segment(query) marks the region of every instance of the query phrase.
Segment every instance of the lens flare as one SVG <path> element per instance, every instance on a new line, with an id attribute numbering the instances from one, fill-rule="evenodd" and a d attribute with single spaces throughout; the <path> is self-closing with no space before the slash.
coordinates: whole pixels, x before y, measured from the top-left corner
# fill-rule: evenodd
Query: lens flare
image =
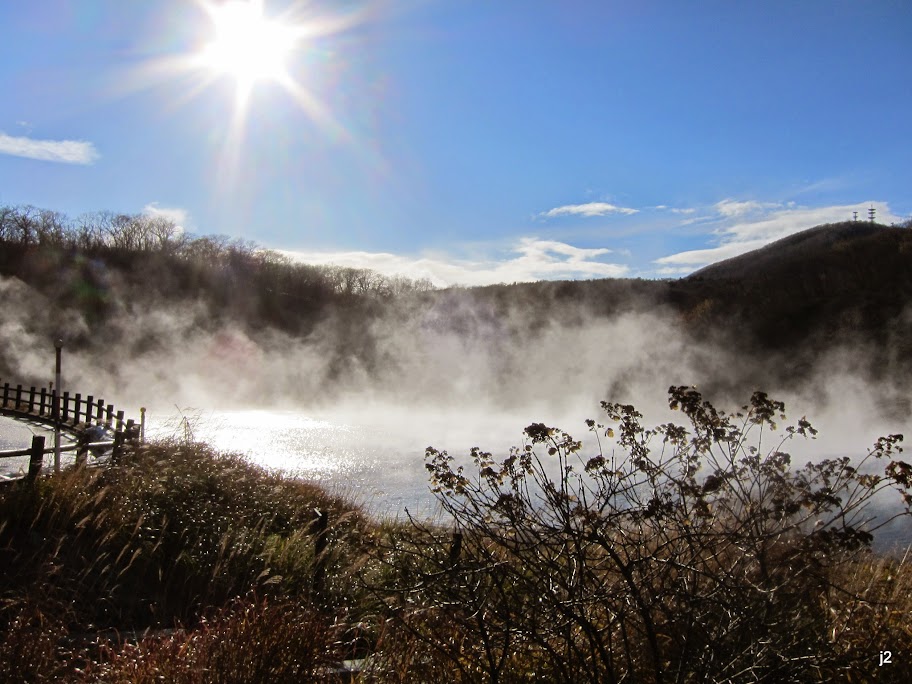
<path id="1" fill-rule="evenodd" d="M 245 2 L 241 0 L 234 0 L 223 5 L 206 7 L 214 28 L 214 39 L 204 47 L 200 54 L 200 63 L 205 68 L 234 77 L 237 82 L 238 91 L 246 95 L 256 82 L 262 80 L 282 81 L 288 78 L 286 61 L 297 43 L 301 32 L 292 25 L 265 16 L 262 2 Z"/>
<path id="2" fill-rule="evenodd" d="M 281 12 L 270 12 L 265 0 L 194 0 L 193 5 L 199 11 L 161 15 L 158 30 L 149 32 L 147 51 L 153 55 L 134 64 L 125 64 L 111 88 L 112 100 L 150 90 L 167 89 L 167 99 L 161 100 L 161 107 L 174 111 L 210 94 L 226 83 L 231 84 L 231 100 L 227 103 L 218 126 L 223 131 L 221 153 L 216 165 L 217 188 L 232 193 L 238 184 L 243 164 L 245 139 L 251 112 L 258 107 L 270 107 L 276 104 L 275 97 L 258 97 L 258 87 L 272 86 L 285 96 L 330 140 L 352 145 L 354 137 L 325 102 L 326 76 L 316 71 L 324 66 L 332 44 L 341 36 L 370 19 L 372 9 L 357 3 L 341 9 L 337 6 L 319 8 L 303 0 L 287 3 Z M 169 41 L 182 46 L 175 50 L 164 47 Z"/>

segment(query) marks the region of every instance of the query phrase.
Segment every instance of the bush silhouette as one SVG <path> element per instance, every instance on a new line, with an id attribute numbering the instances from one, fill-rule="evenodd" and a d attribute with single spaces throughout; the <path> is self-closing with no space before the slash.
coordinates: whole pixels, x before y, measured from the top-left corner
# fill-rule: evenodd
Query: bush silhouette
<path id="1" fill-rule="evenodd" d="M 595 445 L 590 449 L 561 430 L 538 423 L 525 428 L 528 443 L 499 461 L 475 447 L 471 474 L 444 451 L 427 448 L 427 467 L 442 508 L 455 522 L 455 535 L 418 526 L 424 541 L 406 549 L 400 539 L 394 547 L 400 564 L 390 597 L 402 637 L 425 646 L 423 655 L 410 654 L 413 663 L 446 660 L 457 681 L 523 681 L 531 670 L 546 680 L 571 682 L 668 681 L 816 681 L 873 665 L 870 651 L 861 652 L 852 641 L 834 639 L 833 620 L 856 609 L 861 598 L 844 590 L 845 570 L 869 548 L 874 531 L 893 517 L 909 514 L 909 465 L 897 460 L 901 434 L 881 438 L 859 464 L 840 457 L 793 468 L 784 445 L 797 438 L 813 438 L 817 432 L 805 418 L 779 431 L 785 405 L 758 391 L 740 413 L 720 412 L 691 387 L 671 387 L 668 405 L 686 415 L 686 427 L 670 423 L 647 429 L 634 406 L 603 402 L 607 425 L 587 420 Z M 870 504 L 879 491 L 896 487 L 905 506 L 886 520 L 873 517 Z M 871 471 L 878 460 L 887 464 L 880 475 Z M 404 570 L 400 558 L 410 554 L 413 562 Z M 439 638 L 444 624 L 449 638 Z"/>

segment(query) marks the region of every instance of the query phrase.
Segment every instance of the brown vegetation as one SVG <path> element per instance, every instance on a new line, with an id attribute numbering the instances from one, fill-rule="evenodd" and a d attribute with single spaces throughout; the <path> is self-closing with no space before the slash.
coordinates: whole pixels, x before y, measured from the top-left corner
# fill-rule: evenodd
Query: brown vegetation
<path id="1" fill-rule="evenodd" d="M 782 448 L 787 441 L 814 437 L 814 428 L 803 419 L 770 442 L 784 406 L 758 392 L 740 414 L 720 413 L 692 389 L 676 387 L 669 399 L 688 419 L 688 425 L 644 428 L 633 406 L 604 403 L 607 425 L 589 421 L 596 443 L 584 446 L 560 430 L 533 423 L 526 430 L 528 444 L 500 460 L 476 448 L 472 473 L 456 466 L 446 452 L 427 450 L 432 486 L 453 524 L 379 523 L 309 484 L 266 473 L 236 457 L 215 454 L 201 445 L 177 442 L 140 447 L 109 471 L 79 468 L 0 491 L 0 560 L 6 569 L 0 603 L 0 676 L 22 681 L 121 682 L 423 681 L 428 682 L 521 682 L 533 677 L 554 682 L 654 682 L 903 681 L 903 668 L 877 667 L 881 650 L 899 657 L 912 649 L 912 632 L 905 617 L 912 608 L 912 574 L 906 561 L 874 556 L 867 548 L 881 523 L 868 509 L 875 496 L 897 489 L 902 503 L 893 515 L 908 516 L 910 481 L 897 434 L 882 438 L 862 463 L 839 458 L 795 469 Z M 329 516 L 326 550 L 316 556 L 315 508 Z M 356 658 L 358 673 L 346 671 L 342 660 Z"/>

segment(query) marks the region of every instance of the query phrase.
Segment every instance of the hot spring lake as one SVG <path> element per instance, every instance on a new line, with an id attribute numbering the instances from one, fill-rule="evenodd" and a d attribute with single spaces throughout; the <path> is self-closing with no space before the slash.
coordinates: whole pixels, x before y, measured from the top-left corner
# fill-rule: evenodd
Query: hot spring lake
<path id="1" fill-rule="evenodd" d="M 510 422 L 480 415 L 450 423 L 446 415 L 397 414 L 382 420 L 371 420 L 375 413 L 361 415 L 326 415 L 274 410 L 232 410 L 206 411 L 186 410 L 181 412 L 151 412 L 147 415 L 146 438 L 189 438 L 207 443 L 219 451 L 238 453 L 269 470 L 320 483 L 329 490 L 346 496 L 376 515 L 396 518 L 407 512 L 425 517 L 434 516 L 436 502 L 429 490 L 427 472 L 424 466 L 425 447 L 432 446 L 447 450 L 461 461 L 466 460 L 470 447 L 478 445 L 498 455 L 521 443 L 524 423 L 518 419 Z M 28 448 L 32 434 L 45 434 L 47 446 L 53 445 L 53 431 L 35 425 L 0 417 L 0 450 Z M 0 459 L 0 472 L 14 473 L 27 467 L 27 458 Z M 481 439 L 472 441 L 470 434 L 486 435 Z M 72 461 L 72 455 L 64 454 L 64 463 Z M 45 456 L 46 467 L 52 463 L 52 456 Z"/>
<path id="2" fill-rule="evenodd" d="M 402 519 L 407 513 L 423 518 L 433 517 L 440 511 L 428 485 L 428 474 L 424 466 L 425 448 L 431 446 L 447 451 L 460 463 L 469 464 L 469 448 L 478 445 L 498 458 L 506 456 L 509 448 L 523 443 L 523 428 L 533 421 L 524 416 L 495 413 L 453 413 L 413 410 L 380 415 L 377 411 L 320 413 L 273 410 L 242 410 L 151 412 L 147 415 L 146 438 L 187 438 L 208 443 L 219 451 L 238 453 L 269 470 L 319 483 L 330 491 L 346 496 L 376 516 Z M 27 448 L 33 434 L 46 434 L 48 447 L 53 444 L 53 432 L 35 425 L 0 417 L 0 450 Z M 900 519 L 879 533 L 876 548 L 912 545 L 912 520 Z M 848 454 L 859 456 L 865 452 L 855 445 L 835 455 L 830 445 L 809 442 L 794 444 L 795 467 L 814 457 Z M 583 419 L 574 421 L 560 420 L 548 423 L 564 428 L 579 440 L 587 436 Z M 0 459 L 0 474 L 27 470 L 27 458 Z M 54 457 L 47 455 L 44 462 L 48 468 Z M 64 463 L 72 462 L 72 455 L 64 456 Z"/>

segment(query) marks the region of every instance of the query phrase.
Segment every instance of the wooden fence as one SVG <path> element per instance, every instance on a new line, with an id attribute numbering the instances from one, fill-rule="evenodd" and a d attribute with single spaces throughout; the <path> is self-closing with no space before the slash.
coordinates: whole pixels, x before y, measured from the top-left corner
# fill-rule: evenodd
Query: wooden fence
<path id="1" fill-rule="evenodd" d="M 13 386 L 7 382 L 2 385 L 2 397 L 0 401 L 0 415 L 40 423 L 54 429 L 59 429 L 75 438 L 76 443 L 60 447 L 60 453 L 78 451 L 77 459 L 89 449 L 113 449 L 112 461 L 116 462 L 122 448 L 127 439 L 142 439 L 144 430 L 144 408 L 140 425 L 136 425 L 134 419 L 125 420 L 124 411 L 115 409 L 114 405 L 106 403 L 103 399 L 77 393 L 64 392 L 59 396 L 53 387 L 24 387 L 20 384 Z M 16 450 L 0 451 L 0 458 L 30 457 L 30 465 L 26 479 L 33 480 L 40 474 L 44 455 L 57 452 L 55 447 L 45 448 L 45 436 L 34 436 L 30 447 Z M 89 442 L 84 439 L 85 431 L 96 425 L 103 425 L 107 431 L 113 433 L 113 439 Z"/>

